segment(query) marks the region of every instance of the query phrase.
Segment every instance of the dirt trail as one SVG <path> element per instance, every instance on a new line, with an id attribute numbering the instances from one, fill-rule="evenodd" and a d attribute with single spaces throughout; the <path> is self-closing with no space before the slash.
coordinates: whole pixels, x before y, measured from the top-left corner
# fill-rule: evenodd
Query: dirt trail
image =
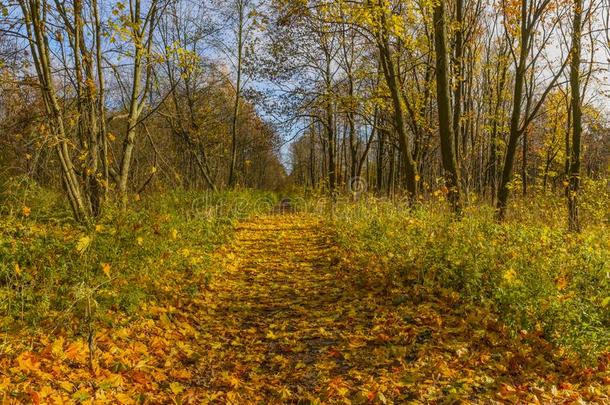
<path id="1" fill-rule="evenodd" d="M 260 218 L 240 225 L 229 253 L 235 264 L 216 277 L 211 287 L 219 304 L 207 318 L 214 322 L 209 333 L 217 339 L 211 346 L 218 348 L 220 357 L 210 359 L 208 374 L 218 384 L 235 389 L 229 398 L 235 401 L 284 400 L 327 398 L 349 391 L 347 384 L 351 367 L 341 352 L 349 343 L 345 336 L 361 333 L 363 337 L 373 324 L 369 321 L 376 315 L 366 305 L 364 294 L 357 294 L 345 284 L 345 277 L 336 267 L 334 249 L 330 237 L 317 220 L 301 216 L 285 215 Z"/>
<path id="2" fill-rule="evenodd" d="M 207 398 L 227 403 L 456 403 L 513 402 L 519 400 L 546 402 L 559 397 L 570 398 L 572 385 L 563 383 L 548 346 L 542 341 L 509 338 L 506 330 L 484 309 L 464 308 L 452 292 L 432 293 L 419 287 L 390 296 L 380 287 L 363 282 L 357 271 L 345 270 L 340 259 L 341 254 L 328 231 L 316 218 L 300 215 L 277 215 L 255 219 L 239 225 L 233 243 L 227 249 L 225 271 L 214 277 L 202 330 L 202 353 L 190 388 L 204 391 Z"/>
<path id="3" fill-rule="evenodd" d="M 186 271 L 173 273 L 176 279 L 159 280 L 166 298 L 144 304 L 140 314 L 132 317 L 114 313 L 113 324 L 97 330 L 94 367 L 89 369 L 87 343 L 82 337 L 37 337 L 36 343 L 20 349 L 3 346 L 6 355 L 0 355 L 0 404 L 11 403 L 232 404 L 314 404 L 573 403 L 578 399 L 594 403 L 610 403 L 610 358 L 597 369 L 578 369 L 534 333 L 513 338 L 491 311 L 480 304 L 466 305 L 456 292 L 409 283 L 386 285 L 382 265 L 371 258 L 369 262 L 335 243 L 331 227 L 313 216 L 288 214 L 254 218 L 238 225 L 233 240 L 215 252 L 210 264 L 218 271 L 204 265 L 211 278 Z"/>

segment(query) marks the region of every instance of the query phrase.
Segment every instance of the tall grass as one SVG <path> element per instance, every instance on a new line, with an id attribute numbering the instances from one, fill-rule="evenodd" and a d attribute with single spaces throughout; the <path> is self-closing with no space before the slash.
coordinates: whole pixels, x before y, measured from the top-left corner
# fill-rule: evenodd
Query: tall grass
<path id="1" fill-rule="evenodd" d="M 494 222 L 493 209 L 487 205 L 475 203 L 466 208 L 463 216 L 457 219 L 446 210 L 444 201 L 432 201 L 410 210 L 403 204 L 364 197 L 357 203 L 338 203 L 333 221 L 339 243 L 356 258 L 357 266 L 372 279 L 398 289 L 414 284 L 423 284 L 432 288 L 449 288 L 459 293 L 463 303 L 490 306 L 514 332 L 525 330 L 539 334 L 583 359 L 588 360 L 610 347 L 610 196 L 605 182 L 587 182 L 581 205 L 581 211 L 585 229 L 580 235 L 566 232 L 566 212 L 564 198 L 548 195 L 513 200 L 510 218 L 504 223 Z"/>
<path id="2" fill-rule="evenodd" d="M 35 329 L 52 330 L 59 328 L 82 329 L 84 318 L 90 319 L 94 309 L 97 320 L 112 322 L 110 314 L 117 311 L 133 313 L 146 301 L 196 294 L 207 285 L 218 267 L 213 252 L 221 244 L 230 238 L 235 222 L 253 214 L 267 212 L 277 203 L 274 194 L 246 190 L 211 193 L 178 191 L 148 196 L 134 202 L 125 214 L 111 205 L 105 208 L 103 217 L 88 225 L 73 223 L 60 195 L 34 185 L 19 183 L 19 187 L 7 188 L 1 198 L 3 203 L 0 218 L 0 330 L 5 332 Z"/>

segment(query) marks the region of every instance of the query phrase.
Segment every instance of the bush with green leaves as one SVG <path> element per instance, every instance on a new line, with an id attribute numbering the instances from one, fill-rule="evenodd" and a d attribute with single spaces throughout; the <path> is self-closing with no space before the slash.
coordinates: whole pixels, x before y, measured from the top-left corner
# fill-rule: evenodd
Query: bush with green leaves
<path id="1" fill-rule="evenodd" d="M 446 208 L 445 201 L 432 201 L 410 210 L 403 204 L 371 198 L 364 199 L 357 203 L 338 204 L 333 222 L 339 242 L 357 257 L 358 265 L 370 278 L 399 290 L 413 284 L 423 284 L 432 288 L 449 288 L 459 293 L 464 304 L 491 306 L 515 333 L 524 330 L 540 334 L 586 360 L 593 359 L 599 352 L 610 348 L 610 229 L 607 221 L 609 209 L 607 190 L 600 184 L 589 183 L 583 196 L 581 213 L 586 226 L 581 234 L 567 233 L 565 201 L 559 197 L 543 196 L 515 200 L 512 206 L 510 219 L 503 223 L 495 222 L 493 208 L 483 204 L 474 204 L 466 208 L 461 218 L 457 219 Z"/>
<path id="2" fill-rule="evenodd" d="M 75 224 L 59 200 L 45 200 L 50 191 L 29 184 L 27 190 L 16 191 L 4 199 L 4 211 L 0 217 L 0 326 L 4 330 L 43 326 L 50 328 L 69 326 L 74 321 L 76 327 L 95 310 L 98 315 L 108 310 L 130 313 L 136 312 L 140 304 L 146 301 L 183 295 L 193 295 L 206 286 L 217 269 L 211 252 L 230 237 L 235 222 L 250 215 L 269 212 L 277 201 L 274 194 L 254 191 L 200 192 L 177 191 L 172 193 L 154 194 L 133 202 L 126 213 L 110 205 L 105 207 L 103 216 L 90 224 Z M 50 209 L 55 203 L 62 209 Z"/>

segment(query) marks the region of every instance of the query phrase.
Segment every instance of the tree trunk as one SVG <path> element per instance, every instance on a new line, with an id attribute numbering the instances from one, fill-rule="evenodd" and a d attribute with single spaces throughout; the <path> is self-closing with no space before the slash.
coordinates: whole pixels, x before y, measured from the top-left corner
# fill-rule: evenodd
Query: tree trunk
<path id="1" fill-rule="evenodd" d="M 449 76 L 448 67 L 448 56 L 445 20 L 445 7 L 444 0 L 440 0 L 434 9 L 435 46 L 436 60 L 436 72 L 438 112 L 442 162 L 445 175 L 445 184 L 448 190 L 447 197 L 452 209 L 455 213 L 459 213 L 461 209 L 460 194 L 460 179 L 458 167 L 457 167 L 454 143 L 454 127 L 452 123 Z"/>
<path id="2" fill-rule="evenodd" d="M 510 123 L 509 137 L 504 164 L 500 181 L 496 206 L 497 212 L 497 219 L 502 220 L 505 218 L 509 193 L 509 184 L 512 178 L 512 174 L 515 156 L 519 139 L 521 135 L 521 130 L 520 126 L 522 107 L 522 102 L 525 80 L 526 68 L 530 34 L 528 25 L 527 12 L 528 2 L 523 0 L 521 6 L 521 14 L 520 45 L 519 58 L 514 81 L 513 104 Z"/>
<path id="3" fill-rule="evenodd" d="M 234 187 L 236 183 L 236 176 L 237 146 L 237 130 L 239 110 L 239 106 L 241 94 L 242 57 L 243 51 L 243 44 L 244 5 L 242 0 L 237 0 L 238 14 L 237 50 L 238 51 L 237 60 L 237 73 L 235 93 L 235 97 L 231 130 L 231 153 L 229 175 L 228 183 L 229 187 Z"/>
<path id="4" fill-rule="evenodd" d="M 137 129 L 149 87 L 152 67 L 150 60 L 153 33 L 155 24 L 156 12 L 156 1 L 152 1 L 151 8 L 146 24 L 144 24 L 140 15 L 140 1 L 136 0 L 134 8 L 132 26 L 132 35 L 134 43 L 134 55 L 133 82 L 131 92 L 129 109 L 127 119 L 127 127 L 125 140 L 123 146 L 123 153 L 120 168 L 118 183 L 120 201 L 122 209 L 126 211 L 128 199 L 127 193 L 129 177 L 137 133 Z M 148 32 L 146 43 L 142 40 L 147 26 Z M 145 84 L 142 86 L 143 73 L 145 73 Z M 143 66 L 146 57 L 147 65 L 144 72 Z"/>
<path id="5" fill-rule="evenodd" d="M 572 144 L 570 156 L 569 177 L 567 191 L 569 229 L 576 232 L 580 231 L 580 225 L 578 207 L 578 195 L 580 188 L 580 160 L 581 146 L 582 124 L 581 98 L 580 89 L 580 67 L 581 45 L 582 13 L 582 0 L 574 0 L 574 9 L 570 71 L 571 106 L 572 114 Z"/>
<path id="6" fill-rule="evenodd" d="M 456 163 L 459 156 L 459 142 L 461 131 L 461 125 L 463 81 L 463 71 L 462 73 L 463 65 L 463 0 L 456 0 L 456 19 L 457 29 L 455 35 L 455 52 L 454 65 L 456 85 L 455 83 L 454 97 L 453 124 L 453 144 L 455 151 Z M 445 4 L 441 5 L 437 5 L 434 9 L 443 8 L 443 15 Z M 444 33 L 446 43 L 446 28 L 444 28 L 445 34 Z M 445 24 L 443 21 L 443 28 Z"/>
<path id="7" fill-rule="evenodd" d="M 417 171 L 416 166 L 411 154 L 406 131 L 403 108 L 403 103 L 396 71 L 387 39 L 387 36 L 379 42 L 380 55 L 385 79 L 390 91 L 394 113 L 394 118 L 399 144 L 402 154 L 406 177 L 405 181 L 409 200 L 413 202 L 416 197 L 417 189 L 416 179 Z"/>

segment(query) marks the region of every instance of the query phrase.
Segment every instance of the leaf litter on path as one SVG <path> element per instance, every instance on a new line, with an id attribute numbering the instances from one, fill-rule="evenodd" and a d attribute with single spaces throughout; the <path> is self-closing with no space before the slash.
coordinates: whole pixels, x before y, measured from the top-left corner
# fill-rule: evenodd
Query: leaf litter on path
<path id="1" fill-rule="evenodd" d="M 124 327 L 102 330 L 96 335 L 97 349 L 93 371 L 88 369 L 86 343 L 81 339 L 39 336 L 28 348 L 7 345 L 0 350 L 0 388 L 2 403 L 231 403 L 235 404 L 324 403 L 366 404 L 371 403 L 569 403 L 578 401 L 607 402 L 609 376 L 604 369 L 579 369 L 534 333 L 513 337 L 489 310 L 463 304 L 453 291 L 415 286 L 392 292 L 370 280 L 363 283 L 369 269 L 354 266 L 349 253 L 334 246 L 332 230 L 318 218 L 305 215 L 277 215 L 252 219 L 238 225 L 233 242 L 216 252 L 223 270 L 214 275 L 208 288 L 195 297 L 177 296 L 174 302 L 147 306 L 137 319 L 124 319 Z"/>

